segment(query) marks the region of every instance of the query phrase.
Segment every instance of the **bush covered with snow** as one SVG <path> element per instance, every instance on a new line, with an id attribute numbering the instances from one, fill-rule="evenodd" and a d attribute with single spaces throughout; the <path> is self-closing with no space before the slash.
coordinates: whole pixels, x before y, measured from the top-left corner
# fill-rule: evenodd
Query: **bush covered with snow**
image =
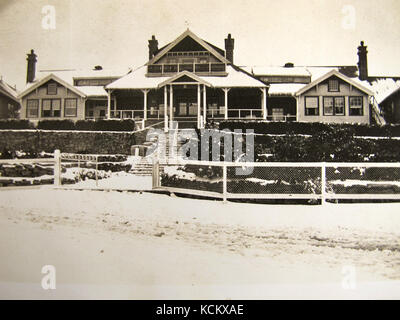
<path id="1" fill-rule="evenodd" d="M 384 137 L 395 136 L 400 137 L 400 125 L 394 125 L 390 124 L 383 126 L 359 124 L 335 124 L 299 122 L 261 122 L 247 121 L 240 120 L 242 121 L 223 121 L 218 124 L 213 124 L 212 126 L 221 130 L 228 129 L 232 131 L 235 129 L 240 129 L 244 131 L 247 129 L 252 129 L 255 133 L 262 134 L 304 134 L 311 135 L 316 134 L 322 131 L 326 131 L 332 129 L 348 129 L 354 131 L 354 134 L 358 136 L 377 136 Z"/>
<path id="2" fill-rule="evenodd" d="M 337 127 L 325 130 L 308 137 L 301 136 L 292 134 L 274 137 L 273 143 L 258 143 L 255 149 L 256 157 L 256 161 L 263 161 L 318 162 L 322 161 L 329 162 L 400 162 L 400 141 L 397 139 L 363 139 L 355 136 L 354 129 Z M 272 156 L 267 159 L 259 155 L 270 153 Z"/>

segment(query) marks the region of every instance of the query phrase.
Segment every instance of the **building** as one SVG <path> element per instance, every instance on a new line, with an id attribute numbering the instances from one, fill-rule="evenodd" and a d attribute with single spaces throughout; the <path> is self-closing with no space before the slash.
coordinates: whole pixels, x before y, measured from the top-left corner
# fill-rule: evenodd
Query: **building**
<path id="1" fill-rule="evenodd" d="M 1 77 L 0 79 L 0 119 L 18 118 L 20 106 L 19 99 L 18 101 L 16 88 L 11 86 L 5 82 Z"/>
<path id="2" fill-rule="evenodd" d="M 35 73 L 37 57 L 33 50 L 28 54 L 27 85 L 21 94 L 21 118 L 33 120 L 50 119 L 135 119 L 144 127 L 159 124 L 168 128 L 175 121 L 182 127 L 204 127 L 208 122 L 225 120 L 238 121 L 291 121 L 337 123 L 382 124 L 400 121 L 399 79 L 369 77 L 367 62 L 367 48 L 362 41 L 358 49 L 358 65 L 320 66 L 298 66 L 288 63 L 281 67 L 247 66 L 234 65 L 234 40 L 230 34 L 225 40 L 225 49 L 220 48 L 202 39 L 188 29 L 173 41 L 159 48 L 155 35 L 148 42 L 148 60 L 144 65 L 128 72 L 110 72 L 98 66 L 91 70 L 79 72 L 75 70 L 48 70 Z M 389 89 L 381 85 L 385 81 L 393 81 Z"/>
<path id="3" fill-rule="evenodd" d="M 158 42 L 154 35 L 149 42 L 149 59 L 147 63 L 125 76 L 106 86 L 111 101 L 116 100 L 115 106 L 109 105 L 108 113 L 110 118 L 132 118 L 142 121 L 146 126 L 152 123 L 161 122 L 171 125 L 173 121 L 177 121 L 180 127 L 187 126 L 203 127 L 208 121 L 225 119 L 246 120 L 267 119 L 267 85 L 252 75 L 233 63 L 234 55 L 234 40 L 229 33 L 225 41 L 225 50 L 219 48 L 200 38 L 188 29 L 176 39 L 159 49 Z"/>
<path id="4" fill-rule="evenodd" d="M 33 121 L 58 119 L 59 120 L 67 119 L 71 120 L 100 119 L 105 119 L 107 116 L 108 96 L 104 86 L 114 81 L 128 72 L 104 70 L 101 66 L 97 66 L 90 70 L 43 70 L 36 73 L 36 67 L 37 57 L 33 50 L 28 54 L 27 79 L 27 83 L 25 88 L 18 97 L 21 99 L 21 107 L 20 118 Z M 111 101 L 112 106 L 115 101 Z"/>

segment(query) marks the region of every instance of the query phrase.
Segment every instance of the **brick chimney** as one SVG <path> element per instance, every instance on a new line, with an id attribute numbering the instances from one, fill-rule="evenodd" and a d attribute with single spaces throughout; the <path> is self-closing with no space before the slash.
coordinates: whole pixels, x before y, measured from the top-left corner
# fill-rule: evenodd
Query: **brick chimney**
<path id="1" fill-rule="evenodd" d="M 367 80 L 368 78 L 368 72 L 367 55 L 368 51 L 367 50 L 367 46 L 364 46 L 364 41 L 362 41 L 361 40 L 360 45 L 358 48 L 358 55 L 359 59 L 358 63 L 359 75 L 359 79 L 362 80 Z"/>
<path id="2" fill-rule="evenodd" d="M 233 63 L 233 58 L 234 44 L 234 40 L 231 36 L 231 34 L 228 34 L 228 36 L 225 40 L 225 55 L 226 59 Z"/>
<path id="3" fill-rule="evenodd" d="M 30 50 L 32 51 L 28 54 L 27 55 L 27 75 L 26 82 L 29 83 L 33 82 L 35 78 L 36 66 L 37 59 L 37 55 L 35 54 L 33 49 Z"/>
<path id="4" fill-rule="evenodd" d="M 152 59 L 155 55 L 156 51 L 158 51 L 158 39 L 157 41 L 155 37 L 153 34 L 151 40 L 148 40 L 149 55 L 149 59 Z"/>

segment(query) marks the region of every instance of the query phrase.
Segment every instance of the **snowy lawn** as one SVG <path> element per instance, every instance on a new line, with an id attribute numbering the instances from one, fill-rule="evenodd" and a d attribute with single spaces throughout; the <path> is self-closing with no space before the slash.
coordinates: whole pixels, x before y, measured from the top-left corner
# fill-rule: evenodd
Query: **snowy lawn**
<path id="1" fill-rule="evenodd" d="M 400 298 L 400 204 L 328 204 L 320 206 L 242 204 L 180 198 L 147 193 L 60 190 L 44 187 L 36 190 L 9 190 L 0 192 L 0 298 L 135 298 L 160 299 L 209 298 L 214 299 L 245 298 Z M 42 265 L 55 265 L 57 272 L 57 289 L 44 291 L 40 286 Z M 355 268 L 355 290 L 342 286 L 348 267 Z"/>

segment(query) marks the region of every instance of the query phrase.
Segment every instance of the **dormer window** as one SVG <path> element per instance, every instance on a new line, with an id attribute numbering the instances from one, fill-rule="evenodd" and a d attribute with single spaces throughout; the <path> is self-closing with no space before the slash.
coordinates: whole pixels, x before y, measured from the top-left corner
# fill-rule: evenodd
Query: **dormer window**
<path id="1" fill-rule="evenodd" d="M 329 79 L 328 86 L 328 91 L 331 92 L 339 92 L 339 81 L 336 79 L 331 79 L 330 81 Z"/>
<path id="2" fill-rule="evenodd" d="M 57 83 L 51 82 L 53 83 L 48 83 L 47 88 L 47 94 L 50 95 L 56 95 L 57 93 Z"/>

